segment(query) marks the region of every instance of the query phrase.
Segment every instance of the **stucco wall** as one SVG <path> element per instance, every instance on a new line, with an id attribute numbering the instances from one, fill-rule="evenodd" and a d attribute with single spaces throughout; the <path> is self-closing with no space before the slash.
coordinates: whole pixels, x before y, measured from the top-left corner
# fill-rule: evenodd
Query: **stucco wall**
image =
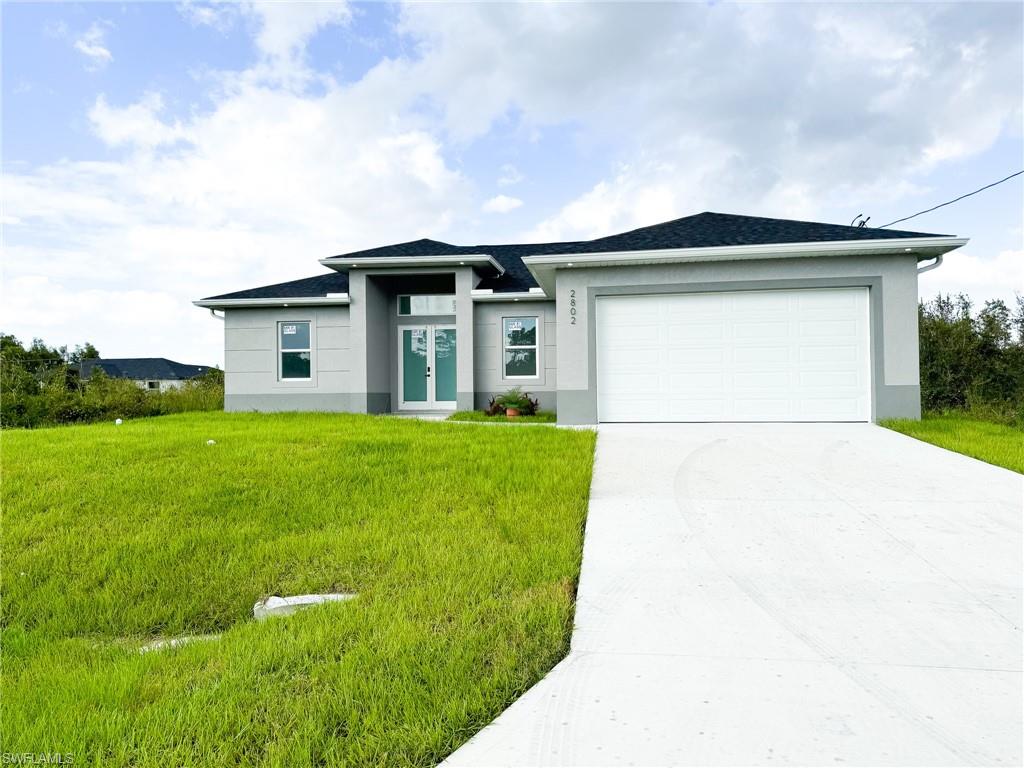
<path id="1" fill-rule="evenodd" d="M 916 257 L 812 257 L 770 260 L 709 262 L 686 264 L 591 268 L 566 268 L 558 270 L 556 297 L 558 392 L 558 416 L 561 423 L 582 424 L 597 422 L 595 312 L 595 299 L 602 295 L 855 286 L 869 287 L 871 310 L 873 410 L 874 420 L 897 416 L 916 418 L 920 415 L 918 355 Z M 574 299 L 576 314 L 569 313 Z"/>
<path id="2" fill-rule="evenodd" d="M 225 411 L 249 410 L 319 410 L 342 411 L 352 410 L 349 394 L 351 390 L 350 317 L 348 306 L 331 307 L 283 308 L 250 308 L 226 310 L 224 322 L 225 344 Z M 278 379 L 277 323 L 290 321 L 310 321 L 312 356 L 310 381 L 288 381 Z"/>
<path id="3" fill-rule="evenodd" d="M 480 409 L 487 405 L 490 397 L 514 387 L 519 387 L 535 396 L 544 410 L 555 410 L 557 385 L 557 336 L 555 303 L 551 301 L 479 302 L 474 305 L 474 372 L 475 406 Z M 513 378 L 509 379 L 504 376 L 502 337 L 502 319 L 508 317 L 538 317 L 538 377 L 534 379 Z"/>

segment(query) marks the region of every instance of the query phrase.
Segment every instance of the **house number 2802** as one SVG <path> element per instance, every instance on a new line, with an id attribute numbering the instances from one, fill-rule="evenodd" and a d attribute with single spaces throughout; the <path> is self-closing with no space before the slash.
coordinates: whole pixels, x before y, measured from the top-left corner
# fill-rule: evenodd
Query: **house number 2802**
<path id="1" fill-rule="evenodd" d="M 571 289 L 569 293 L 569 305 L 570 325 L 576 325 L 577 321 L 577 308 L 576 293 L 575 289 Z"/>

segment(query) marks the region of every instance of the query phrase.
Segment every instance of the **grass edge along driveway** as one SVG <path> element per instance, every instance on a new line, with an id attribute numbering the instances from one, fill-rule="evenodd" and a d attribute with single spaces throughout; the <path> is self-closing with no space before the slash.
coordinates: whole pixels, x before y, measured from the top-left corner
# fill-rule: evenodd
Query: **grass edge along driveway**
<path id="1" fill-rule="evenodd" d="M 457 748 L 551 668 L 568 650 L 595 440 L 590 431 L 546 429 L 468 429 L 461 425 L 351 415 L 194 413 L 127 422 L 3 433 L 3 678 L 0 723 L 4 752 L 65 753 L 82 765 L 432 765 Z M 265 595 L 354 590 L 357 599 L 258 624 L 251 619 L 252 602 Z M 213 633 L 220 638 L 166 651 L 139 654 L 139 646 L 156 638 Z"/>
<path id="2" fill-rule="evenodd" d="M 883 426 L 909 436 L 976 459 L 1020 473 L 1024 473 L 1024 429 L 980 420 L 953 414 L 925 416 L 922 420 L 897 419 L 881 421 Z"/>

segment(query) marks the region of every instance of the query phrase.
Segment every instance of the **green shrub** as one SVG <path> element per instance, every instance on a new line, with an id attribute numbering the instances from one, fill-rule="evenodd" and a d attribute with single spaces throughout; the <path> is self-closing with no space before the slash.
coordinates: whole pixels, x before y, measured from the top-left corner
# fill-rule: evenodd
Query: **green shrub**
<path id="1" fill-rule="evenodd" d="M 96 349 L 88 344 L 69 354 L 65 348 L 49 348 L 37 339 L 26 349 L 12 336 L 0 335 L 0 426 L 28 428 L 109 420 L 138 418 L 190 411 L 223 410 L 224 380 L 222 371 L 214 368 L 202 377 L 184 382 L 181 387 L 162 392 L 145 390 L 130 380 L 109 378 L 98 368 L 90 379 L 81 381 L 71 364 L 80 360 L 82 355 L 97 357 Z"/>

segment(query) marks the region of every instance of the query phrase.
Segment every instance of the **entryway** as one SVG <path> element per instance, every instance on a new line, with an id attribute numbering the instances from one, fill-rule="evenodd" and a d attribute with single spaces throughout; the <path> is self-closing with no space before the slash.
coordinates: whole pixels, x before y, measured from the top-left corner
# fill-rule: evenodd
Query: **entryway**
<path id="1" fill-rule="evenodd" d="M 398 346 L 399 410 L 456 410 L 456 330 L 454 325 L 403 325 L 398 327 L 399 342 Z"/>

